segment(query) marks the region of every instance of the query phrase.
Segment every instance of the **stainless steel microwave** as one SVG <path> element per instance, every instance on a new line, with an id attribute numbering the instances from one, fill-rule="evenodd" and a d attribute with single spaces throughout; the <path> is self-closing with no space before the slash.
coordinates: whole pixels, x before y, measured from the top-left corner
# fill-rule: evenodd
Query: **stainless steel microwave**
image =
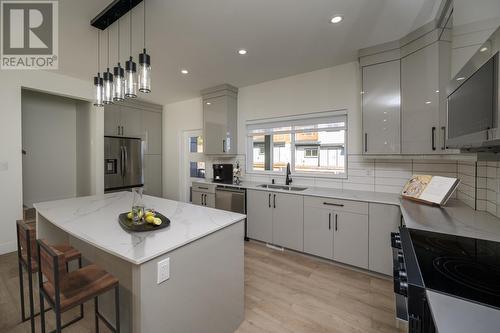
<path id="1" fill-rule="evenodd" d="M 446 144 L 448 148 L 457 148 L 467 151 L 500 151 L 499 84 L 499 62 L 500 40 L 500 27 L 478 50 L 452 80 L 447 87 L 447 123 L 448 127 Z"/>

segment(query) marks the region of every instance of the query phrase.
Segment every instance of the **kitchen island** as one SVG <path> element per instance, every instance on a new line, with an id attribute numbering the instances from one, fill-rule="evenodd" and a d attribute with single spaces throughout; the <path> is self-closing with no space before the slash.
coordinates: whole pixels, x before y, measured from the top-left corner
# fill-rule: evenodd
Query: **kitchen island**
<path id="1" fill-rule="evenodd" d="M 34 204 L 37 211 L 37 238 L 45 239 L 51 243 L 67 243 L 81 251 L 85 261 L 96 263 L 118 278 L 120 282 L 120 315 L 122 332 L 211 332 L 215 333 L 234 332 L 244 318 L 244 215 L 144 195 L 145 205 L 169 218 L 171 222 L 169 227 L 149 232 L 133 233 L 123 230 L 118 221 L 118 214 L 131 210 L 132 192 L 121 192 L 94 196 L 68 199 Z M 112 293 L 100 297 L 100 309 L 110 322 L 114 323 L 114 306 Z M 158 284 L 158 263 L 169 259 L 169 279 Z"/>

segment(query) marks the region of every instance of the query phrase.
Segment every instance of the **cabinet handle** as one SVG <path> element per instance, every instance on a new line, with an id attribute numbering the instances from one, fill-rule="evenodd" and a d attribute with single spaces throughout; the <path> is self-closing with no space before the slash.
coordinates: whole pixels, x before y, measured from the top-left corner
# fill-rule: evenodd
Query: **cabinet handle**
<path id="1" fill-rule="evenodd" d="M 206 205 L 206 194 L 203 194 L 203 199 L 205 207 Z"/>
<path id="2" fill-rule="evenodd" d="M 120 135 L 120 126 L 117 126 L 118 133 L 116 134 L 119 135 Z"/>
<path id="3" fill-rule="evenodd" d="M 226 140 L 224 139 L 222 145 L 224 154 L 226 151 Z"/>
<path id="4" fill-rule="evenodd" d="M 331 213 L 329 213 L 329 222 L 328 220 L 329 225 L 328 223 L 329 227 L 328 225 L 329 230 L 331 230 Z"/>
<path id="5" fill-rule="evenodd" d="M 367 147 L 368 135 L 366 132 L 365 134 L 364 149 L 366 153 L 367 151 Z"/>
<path id="6" fill-rule="evenodd" d="M 339 204 L 333 203 L 326 202 L 322 203 L 325 205 L 334 206 L 340 207 L 344 207 L 344 204 Z"/>
<path id="7" fill-rule="evenodd" d="M 210 188 L 206 187 L 202 187 L 200 186 L 197 188 L 207 190 Z"/>
<path id="8" fill-rule="evenodd" d="M 271 208 L 271 195 L 269 192 L 268 203 L 268 207 Z"/>
<path id="9" fill-rule="evenodd" d="M 276 208 L 276 194 L 274 194 L 273 197 L 273 207 Z"/>
<path id="10" fill-rule="evenodd" d="M 432 146 L 432 150 L 436 150 L 435 141 L 435 135 L 436 127 L 433 126 L 432 128 L 431 135 Z"/>
<path id="11" fill-rule="evenodd" d="M 335 231 L 339 230 L 338 229 L 338 216 L 339 215 L 335 214 Z"/>
<path id="12" fill-rule="evenodd" d="M 441 149 L 444 150 L 446 149 L 446 127 L 444 126 L 442 126 L 441 129 L 443 133 L 443 143 Z"/>

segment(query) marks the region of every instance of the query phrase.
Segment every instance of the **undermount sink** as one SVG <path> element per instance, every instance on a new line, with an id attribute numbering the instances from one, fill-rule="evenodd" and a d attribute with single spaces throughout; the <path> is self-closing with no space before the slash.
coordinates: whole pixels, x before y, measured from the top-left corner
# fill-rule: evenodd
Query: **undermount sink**
<path id="1" fill-rule="evenodd" d="M 283 185 L 266 184 L 262 184 L 257 186 L 260 187 L 270 189 L 275 189 L 291 191 L 303 191 L 307 189 L 306 187 L 302 187 Z"/>

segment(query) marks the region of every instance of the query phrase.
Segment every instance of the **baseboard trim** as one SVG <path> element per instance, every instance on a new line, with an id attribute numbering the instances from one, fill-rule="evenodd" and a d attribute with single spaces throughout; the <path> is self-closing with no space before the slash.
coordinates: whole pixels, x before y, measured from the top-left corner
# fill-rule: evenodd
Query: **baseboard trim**
<path id="1" fill-rule="evenodd" d="M 8 253 L 15 252 L 16 250 L 16 242 L 14 241 L 10 241 L 12 242 L 8 242 L 1 244 L 0 245 L 0 255 L 6 254 Z"/>

